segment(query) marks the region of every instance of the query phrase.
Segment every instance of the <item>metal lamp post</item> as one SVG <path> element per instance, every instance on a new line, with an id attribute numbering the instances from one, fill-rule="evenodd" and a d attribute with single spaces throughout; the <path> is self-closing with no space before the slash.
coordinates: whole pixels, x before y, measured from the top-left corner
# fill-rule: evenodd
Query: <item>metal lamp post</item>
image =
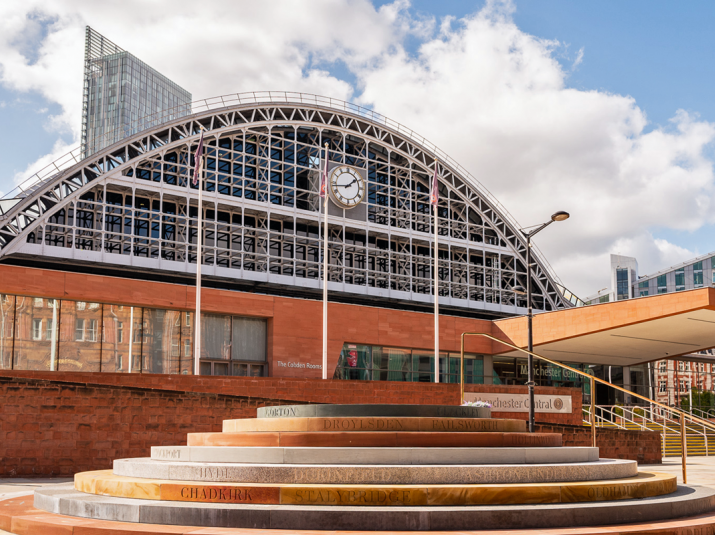
<path id="1" fill-rule="evenodd" d="M 521 286 L 514 286 L 513 291 L 518 294 L 526 295 L 527 303 L 528 345 L 528 379 L 527 383 L 529 395 L 529 432 L 533 433 L 535 429 L 534 371 L 532 354 L 533 350 L 532 311 L 531 263 L 531 238 L 536 234 L 552 223 L 558 221 L 563 221 L 569 218 L 570 214 L 564 211 L 558 211 L 552 215 L 549 221 L 530 231 L 523 229 L 519 229 L 526 238 L 527 244 L 527 250 L 526 257 L 527 265 L 526 269 L 527 273 L 527 281 L 526 292 Z"/>

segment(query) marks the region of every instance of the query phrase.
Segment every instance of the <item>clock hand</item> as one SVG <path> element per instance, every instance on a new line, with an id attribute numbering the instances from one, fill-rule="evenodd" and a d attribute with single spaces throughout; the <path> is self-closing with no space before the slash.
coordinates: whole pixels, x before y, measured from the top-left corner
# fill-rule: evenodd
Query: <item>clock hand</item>
<path id="1" fill-rule="evenodd" d="M 342 187 L 346 188 L 351 186 L 353 184 L 357 182 L 357 178 L 354 178 L 353 181 L 343 186 Z"/>

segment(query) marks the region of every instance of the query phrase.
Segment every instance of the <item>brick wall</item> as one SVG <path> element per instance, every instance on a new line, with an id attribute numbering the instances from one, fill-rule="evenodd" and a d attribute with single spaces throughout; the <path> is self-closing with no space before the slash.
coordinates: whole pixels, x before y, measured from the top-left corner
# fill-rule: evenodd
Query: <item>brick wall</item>
<path id="1" fill-rule="evenodd" d="M 382 403 L 459 404 L 459 385 L 298 379 L 175 376 L 140 374 L 103 374 L 48 372 L 1 372 L 0 377 L 0 477 L 16 477 L 69 475 L 79 471 L 111 468 L 112 459 L 148 456 L 152 445 L 185 445 L 187 432 L 219 432 L 224 419 L 254 417 L 259 406 L 312 402 L 335 403 Z M 491 391 L 505 391 L 512 387 L 484 386 Z M 537 389 L 538 393 L 549 390 L 563 394 L 563 389 Z M 525 418 L 526 413 L 516 413 L 514 417 Z"/>
<path id="2" fill-rule="evenodd" d="M 662 464 L 661 433 L 653 431 L 636 431 L 613 429 L 604 429 L 598 428 L 596 436 L 600 457 L 635 460 L 640 464 Z M 563 446 L 591 446 L 591 427 L 546 424 L 537 422 L 535 432 L 554 433 L 561 433 L 563 438 Z"/>
<path id="3" fill-rule="evenodd" d="M 37 379 L 45 381 L 79 383 L 90 385 L 127 386 L 160 390 L 216 394 L 276 400 L 292 400 L 311 403 L 364 404 L 379 403 L 455 405 L 460 404 L 459 384 L 444 384 L 404 382 L 324 380 L 311 378 L 263 377 L 258 378 L 179 375 L 63 372 L 33 371 L 14 371 L 0 370 L 0 377 Z M 559 414 L 537 413 L 540 420 L 545 422 L 576 425 L 581 424 L 581 393 L 579 389 L 564 388 L 536 387 L 536 394 L 561 395 L 571 395 L 573 410 L 571 414 Z M 465 385 L 466 392 L 528 393 L 526 386 L 481 385 Z M 495 417 L 504 418 L 527 419 L 528 413 L 508 413 L 498 412 Z"/>
<path id="4" fill-rule="evenodd" d="M 0 378 L 0 477 L 55 476 L 68 476 L 80 471 L 111 468 L 114 458 L 149 456 L 151 446 L 185 444 L 187 432 L 220 432 L 223 419 L 255 416 L 257 406 L 281 404 L 272 400 L 212 394 L 143 389 L 129 387 L 46 382 L 41 380 Z"/>

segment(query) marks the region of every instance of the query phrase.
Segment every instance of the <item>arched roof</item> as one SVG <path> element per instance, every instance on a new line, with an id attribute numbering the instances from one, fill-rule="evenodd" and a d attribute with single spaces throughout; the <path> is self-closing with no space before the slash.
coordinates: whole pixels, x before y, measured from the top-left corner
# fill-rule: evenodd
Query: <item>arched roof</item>
<path id="1" fill-rule="evenodd" d="M 335 142 L 335 155 L 359 144 L 362 154 L 341 157 L 367 169 L 373 162 L 369 154 L 407 173 L 404 199 L 403 214 L 419 209 L 437 158 L 440 181 L 442 217 L 450 221 L 445 246 L 466 254 L 468 264 L 472 250 L 514 259 L 511 269 L 513 276 L 498 283 L 497 290 L 506 292 L 504 285 L 520 283 L 520 272 L 524 271 L 526 245 L 517 225 L 502 206 L 468 172 L 430 143 L 409 129 L 367 109 L 340 101 L 302 94 L 280 93 L 253 93 L 202 101 L 194 106 L 194 113 L 143 131 L 84 159 L 74 153 L 65 158 L 63 168 L 20 189 L 17 196 L 0 200 L 0 257 L 18 254 L 55 255 L 51 247 L 27 242 L 34 232 L 56 222 L 57 214 L 99 186 L 149 190 L 161 195 L 178 195 L 196 203 L 197 191 L 189 186 L 141 179 L 138 170 L 167 165 L 162 159 L 168 154 L 183 154 L 188 158 L 203 126 L 218 159 L 222 140 L 248 133 L 282 131 L 307 129 Z M 537 254 L 533 270 L 534 292 L 540 296 L 535 308 L 548 310 L 570 306 L 570 294 L 557 283 L 543 258 Z M 350 227 L 367 228 L 378 233 L 384 230 L 406 244 L 414 254 L 414 243 L 431 243 L 430 231 L 419 233 L 413 223 L 409 229 L 388 223 L 384 225 L 342 218 Z M 215 191 L 216 204 L 246 210 L 256 209 L 260 200 L 223 196 Z M 94 255 L 79 252 L 74 256 L 63 251 L 60 257 L 77 258 L 109 264 L 127 265 L 126 259 L 114 259 L 111 254 Z M 464 302 L 468 308 L 495 308 L 472 303 L 473 297 L 454 296 L 447 291 L 446 300 L 455 299 L 455 307 Z M 512 294 L 508 305 L 498 304 L 504 312 L 517 313 L 523 308 Z M 470 234 L 472 220 L 467 220 L 467 211 L 490 244 Z M 314 211 L 294 207 L 292 212 L 309 221 L 317 215 Z M 392 184 L 395 173 L 391 171 L 383 188 L 399 190 L 399 185 Z M 271 205 L 266 196 L 265 209 L 279 213 L 283 209 Z M 171 265 L 170 270 L 183 269 L 190 271 L 191 260 L 187 257 L 184 268 Z M 313 139 L 308 145 L 319 151 L 322 143 Z M 397 297 L 408 299 L 403 288 L 394 291 Z M 457 206 L 466 207 L 462 215 L 456 214 Z M 397 208 L 385 205 L 384 210 L 398 212 Z M 98 223 L 97 231 L 106 232 L 106 227 Z M 78 249 L 74 241 L 67 249 Z M 427 296 L 416 296 L 417 300 L 425 300 Z M 454 286 L 470 284 L 457 281 Z M 465 230 L 455 233 L 452 227 Z"/>

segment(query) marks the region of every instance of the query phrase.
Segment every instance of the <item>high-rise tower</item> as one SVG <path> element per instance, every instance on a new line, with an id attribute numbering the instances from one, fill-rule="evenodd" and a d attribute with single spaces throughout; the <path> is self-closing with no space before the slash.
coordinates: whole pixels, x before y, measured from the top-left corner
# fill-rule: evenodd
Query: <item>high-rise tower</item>
<path id="1" fill-rule="evenodd" d="M 84 158 L 112 144 L 143 130 L 189 114 L 191 110 L 191 94 L 131 54 L 125 51 L 88 26 L 86 27 L 82 131 L 82 148 Z"/>

